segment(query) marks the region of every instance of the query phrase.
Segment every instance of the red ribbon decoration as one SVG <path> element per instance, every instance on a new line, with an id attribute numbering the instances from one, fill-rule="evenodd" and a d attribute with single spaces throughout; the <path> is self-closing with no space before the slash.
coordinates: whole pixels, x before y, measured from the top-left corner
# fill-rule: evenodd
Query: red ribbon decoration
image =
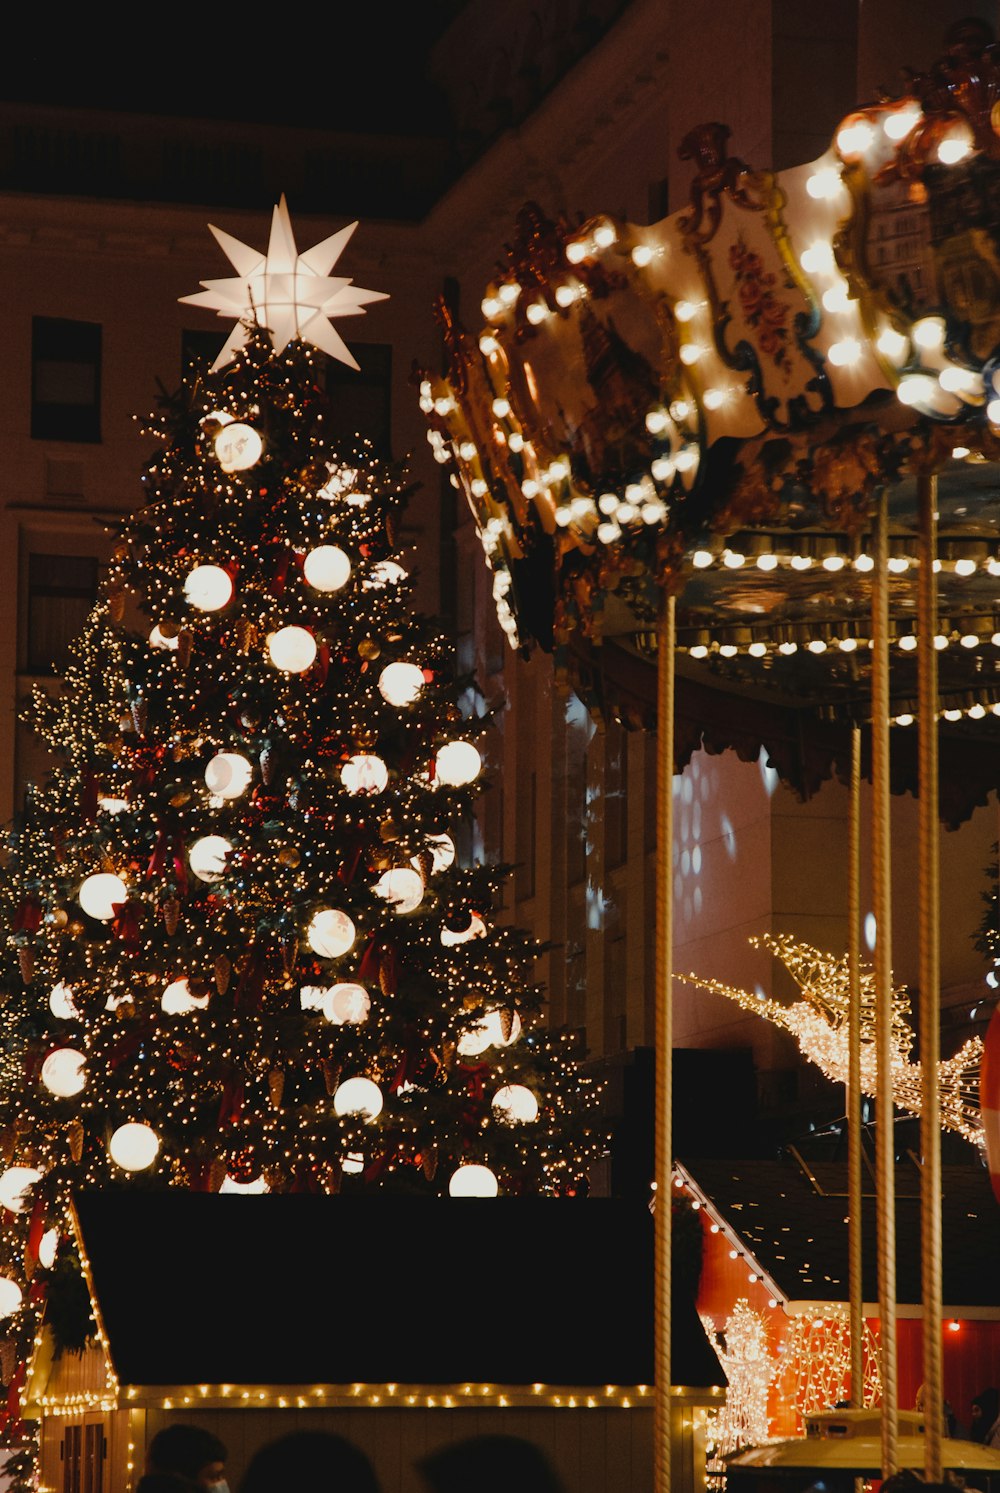
<path id="1" fill-rule="evenodd" d="M 217 1123 L 220 1129 L 231 1123 L 235 1125 L 239 1120 L 241 1116 L 245 1094 L 245 1085 L 241 1082 L 236 1082 L 231 1078 L 226 1081 L 223 1092 Z"/>
<path id="2" fill-rule="evenodd" d="M 489 1064 L 483 1063 L 475 1066 L 459 1065 L 458 1072 L 465 1078 L 467 1091 L 471 1100 L 476 1103 L 482 1103 L 484 1099 L 484 1078 L 490 1071 Z"/>
<path id="3" fill-rule="evenodd" d="M 376 934 L 371 934 L 360 959 L 357 972 L 358 981 L 368 981 L 377 982 L 380 968 L 380 946 L 377 941 Z"/>
<path id="4" fill-rule="evenodd" d="M 316 683 L 319 688 L 324 688 L 328 676 L 330 663 L 330 652 L 329 647 L 325 642 L 318 646 L 316 658 L 310 671 L 310 676 Z"/>
<path id="5" fill-rule="evenodd" d="M 97 814 L 99 795 L 98 781 L 94 773 L 86 768 L 81 776 L 81 812 L 85 821 L 91 821 L 95 819 Z"/>
<path id="6" fill-rule="evenodd" d="M 140 928 L 140 909 L 138 903 L 127 901 L 123 903 L 112 903 L 112 909 L 115 914 L 112 925 L 115 936 L 122 941 L 126 951 L 133 954 L 138 953 L 140 946 L 139 932 Z"/>
<path id="7" fill-rule="evenodd" d="M 134 1055 L 138 1050 L 145 1034 L 143 1030 L 128 1032 L 116 1045 L 109 1058 L 109 1067 L 113 1070 L 119 1066 L 128 1058 Z"/>
<path id="8" fill-rule="evenodd" d="M 42 922 L 42 905 L 39 899 L 33 896 L 27 896 L 21 903 L 14 917 L 12 924 L 13 931 L 37 932 Z"/>
<path id="9" fill-rule="evenodd" d="M 262 1000 L 265 974 L 265 963 L 255 943 L 248 956 L 246 965 L 234 993 L 233 1004 L 235 1010 L 242 1004 L 247 1011 L 253 1012 L 259 1009 Z"/>
<path id="10" fill-rule="evenodd" d="M 33 1204 L 26 1241 L 26 1256 L 37 1264 L 39 1256 L 39 1250 L 44 1231 L 45 1201 L 43 1197 L 37 1197 Z"/>
<path id="11" fill-rule="evenodd" d="M 276 597 L 281 597 L 285 590 L 288 568 L 291 556 L 287 548 L 283 546 L 279 554 L 278 562 L 269 587 L 270 593 Z"/>
<path id="12" fill-rule="evenodd" d="M 357 871 L 361 856 L 361 847 L 358 843 L 342 863 L 337 874 L 342 885 L 347 886 L 352 882 Z"/>
<path id="13" fill-rule="evenodd" d="M 187 872 L 183 854 L 183 839 L 164 829 L 160 829 L 147 867 L 146 876 L 148 880 L 156 873 L 163 873 L 169 865 L 174 871 L 178 889 L 183 895 L 187 895 L 188 887 Z"/>

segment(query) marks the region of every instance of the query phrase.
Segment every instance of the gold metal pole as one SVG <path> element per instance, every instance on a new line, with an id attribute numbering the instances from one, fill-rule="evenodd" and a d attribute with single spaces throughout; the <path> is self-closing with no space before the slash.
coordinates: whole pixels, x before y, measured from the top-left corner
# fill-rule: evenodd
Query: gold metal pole
<path id="1" fill-rule="evenodd" d="M 862 1203 L 862 1150 L 860 926 L 860 822 L 861 730 L 855 726 L 852 731 L 848 850 L 848 957 L 850 988 L 848 1028 L 848 1079 L 846 1091 L 846 1108 L 848 1131 L 848 1177 L 851 1406 L 863 1409 L 863 1342 Z"/>
<path id="2" fill-rule="evenodd" d="M 876 1003 L 877 1102 L 876 1152 L 878 1277 L 880 1325 L 879 1353 L 882 1389 L 881 1443 L 883 1479 L 893 1474 L 898 1468 L 898 1408 L 896 1318 L 894 1121 L 891 1032 L 892 974 L 889 742 L 888 505 L 885 491 L 879 494 L 874 520 L 874 560 L 872 602 L 872 689 L 873 909 L 877 924 L 874 963 Z"/>
<path id="3" fill-rule="evenodd" d="M 654 1352 L 655 1358 L 654 1413 L 654 1493 L 671 1493 L 671 1429 L 670 1422 L 671 1344 L 670 1324 L 671 1290 L 672 1134 L 672 884 L 674 733 L 675 600 L 671 595 L 664 600 L 657 632 L 658 688 L 657 700 L 656 897 L 655 996 L 656 1005 L 655 1180 Z"/>
<path id="4" fill-rule="evenodd" d="M 938 734 L 938 674 L 935 638 L 937 631 L 937 582 L 934 567 L 937 551 L 937 475 L 923 472 L 918 477 L 919 515 L 918 643 L 919 777 L 919 905 L 920 1053 L 922 1073 L 921 1148 L 921 1222 L 925 1452 L 924 1470 L 927 1481 L 942 1482 L 942 1433 L 943 1411 L 941 1288 L 942 1242 L 941 1215 L 941 1139 L 939 1109 L 940 1009 L 940 920 Z"/>

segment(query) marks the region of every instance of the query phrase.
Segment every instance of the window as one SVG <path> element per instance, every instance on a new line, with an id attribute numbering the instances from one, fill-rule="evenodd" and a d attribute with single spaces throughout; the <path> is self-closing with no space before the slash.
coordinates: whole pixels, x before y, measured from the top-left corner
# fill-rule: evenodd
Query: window
<path id="1" fill-rule="evenodd" d="M 95 443 L 101 440 L 100 415 L 101 351 L 102 329 L 99 324 L 34 316 L 32 338 L 32 405 L 31 438 Z"/>
<path id="2" fill-rule="evenodd" d="M 68 646 L 81 632 L 97 596 L 98 580 L 98 562 L 96 558 L 76 555 L 31 553 L 28 557 L 27 593 L 27 617 L 25 667 L 30 674 L 62 674 L 69 660 Z"/>
<path id="3" fill-rule="evenodd" d="M 359 365 L 359 371 L 329 357 L 327 361 L 326 387 L 331 407 L 325 418 L 326 429 L 334 444 L 350 447 L 359 436 L 370 441 L 377 456 L 387 459 L 391 456 L 391 395 L 392 345 L 350 343 L 350 350 Z"/>

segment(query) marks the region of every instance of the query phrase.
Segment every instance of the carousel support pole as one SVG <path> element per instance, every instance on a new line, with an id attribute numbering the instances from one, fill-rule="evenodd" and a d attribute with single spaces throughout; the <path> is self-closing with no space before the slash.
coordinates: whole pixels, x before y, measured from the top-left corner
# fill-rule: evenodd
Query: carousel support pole
<path id="1" fill-rule="evenodd" d="M 657 631 L 657 787 L 656 810 L 657 840 L 656 870 L 655 1027 L 655 1178 L 654 1353 L 655 1357 L 654 1414 L 654 1493 L 671 1493 L 671 1427 L 670 1423 L 671 1345 L 670 1323 L 671 1297 L 672 1128 L 672 945 L 674 717 L 675 599 L 671 596 L 664 598 Z"/>
<path id="2" fill-rule="evenodd" d="M 873 904 L 876 926 L 874 965 L 876 1005 L 877 1107 L 876 1166 L 878 1283 L 879 1291 L 879 1355 L 882 1396 L 881 1437 L 883 1479 L 898 1471 L 897 1313 L 896 1308 L 894 1118 L 891 1027 L 892 1001 L 891 867 L 889 745 L 889 628 L 888 507 L 887 494 L 880 492 L 874 517 L 874 559 L 872 605 L 872 670 Z"/>
<path id="3" fill-rule="evenodd" d="M 937 634 L 937 583 L 934 566 L 937 550 L 937 475 L 921 471 L 918 481 L 919 510 L 918 651 L 919 784 L 919 900 L 920 1052 L 922 1075 L 921 1145 L 921 1218 L 925 1479 L 935 1483 L 943 1480 L 942 1456 L 943 1388 L 941 1298 L 942 1235 L 941 1214 L 941 1150 L 939 1076 L 940 1044 L 940 847 L 938 755 L 938 667 L 934 641 Z"/>
<path id="4" fill-rule="evenodd" d="M 861 734 L 859 726 L 852 729 L 848 852 L 848 957 L 850 989 L 848 1025 L 848 1080 L 847 1084 L 849 1239 L 850 1350 L 851 1406 L 860 1409 L 864 1405 L 862 1239 L 862 1150 L 860 926 L 860 824 Z"/>

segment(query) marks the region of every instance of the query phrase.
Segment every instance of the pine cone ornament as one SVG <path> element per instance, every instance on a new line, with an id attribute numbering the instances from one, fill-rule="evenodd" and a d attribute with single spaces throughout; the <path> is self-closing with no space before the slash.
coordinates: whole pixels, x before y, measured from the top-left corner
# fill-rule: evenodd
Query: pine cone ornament
<path id="1" fill-rule="evenodd" d="M 181 907 L 178 899 L 173 897 L 162 904 L 162 910 L 167 933 L 172 937 L 176 932 L 179 924 Z"/>
<path id="2" fill-rule="evenodd" d="M 281 1105 L 285 1079 L 285 1073 L 281 1070 L 276 1068 L 271 1070 L 268 1077 L 268 1084 L 271 1103 L 273 1108 L 279 1109 Z"/>
<path id="3" fill-rule="evenodd" d="M 193 645 L 193 635 L 189 630 L 184 629 L 178 632 L 176 654 L 179 666 L 185 670 L 188 666 L 191 660 Z"/>
<path id="4" fill-rule="evenodd" d="M 0 1375 L 5 1386 L 10 1384 L 16 1372 L 18 1359 L 18 1354 L 16 1341 L 4 1337 L 0 1342 Z"/>
<path id="5" fill-rule="evenodd" d="M 281 950 L 282 961 L 285 975 L 290 978 L 295 968 L 297 962 L 299 949 L 299 941 L 296 937 L 282 943 Z"/>
<path id="6" fill-rule="evenodd" d="M 256 639 L 256 629 L 247 617 L 241 616 L 235 621 L 235 633 L 238 647 L 242 653 L 248 654 Z"/>
<path id="7" fill-rule="evenodd" d="M 513 1026 L 513 1019 L 514 1013 L 512 1008 L 501 1008 L 498 1012 L 499 1025 L 504 1042 L 509 1042 Z"/>
<path id="8" fill-rule="evenodd" d="M 117 624 L 123 620 L 125 608 L 125 595 L 124 590 L 116 588 L 108 593 L 108 609 L 111 620 Z"/>
<path id="9" fill-rule="evenodd" d="M 263 783 L 268 787 L 273 781 L 277 763 L 277 754 L 272 746 L 268 744 L 263 747 L 260 753 L 259 759 Z"/>
<path id="10" fill-rule="evenodd" d="M 23 946 L 18 948 L 18 961 L 22 980 L 25 985 L 29 985 L 34 977 L 35 967 L 35 956 L 33 948 L 29 946 Z"/>
<path id="11" fill-rule="evenodd" d="M 340 1066 L 329 1059 L 324 1059 L 322 1062 L 322 1069 L 327 1093 L 331 1095 L 334 1093 L 338 1084 L 340 1073 Z"/>
<path id="12" fill-rule="evenodd" d="M 85 1133 L 83 1123 L 78 1119 L 73 1119 L 68 1123 L 67 1128 L 69 1147 L 71 1158 L 77 1164 L 82 1158 L 84 1138 Z"/>
<path id="13" fill-rule="evenodd" d="M 227 1161 L 223 1158 L 215 1158 L 210 1165 L 208 1175 L 208 1191 L 213 1192 L 219 1192 L 225 1180 L 227 1173 Z"/>
<path id="14" fill-rule="evenodd" d="M 232 971 L 232 963 L 226 955 L 221 955 L 216 958 L 214 965 L 215 982 L 219 995 L 225 995 L 228 988 Z"/>
<path id="15" fill-rule="evenodd" d="M 147 720 L 147 707 L 145 701 L 139 700 L 131 703 L 130 708 L 133 724 L 136 732 L 141 735 L 144 734 Z"/>
<path id="16" fill-rule="evenodd" d="M 436 1173 L 438 1162 L 438 1154 L 437 1147 L 433 1146 L 427 1148 L 423 1155 L 422 1162 L 422 1169 L 427 1180 L 433 1181 Z"/>

